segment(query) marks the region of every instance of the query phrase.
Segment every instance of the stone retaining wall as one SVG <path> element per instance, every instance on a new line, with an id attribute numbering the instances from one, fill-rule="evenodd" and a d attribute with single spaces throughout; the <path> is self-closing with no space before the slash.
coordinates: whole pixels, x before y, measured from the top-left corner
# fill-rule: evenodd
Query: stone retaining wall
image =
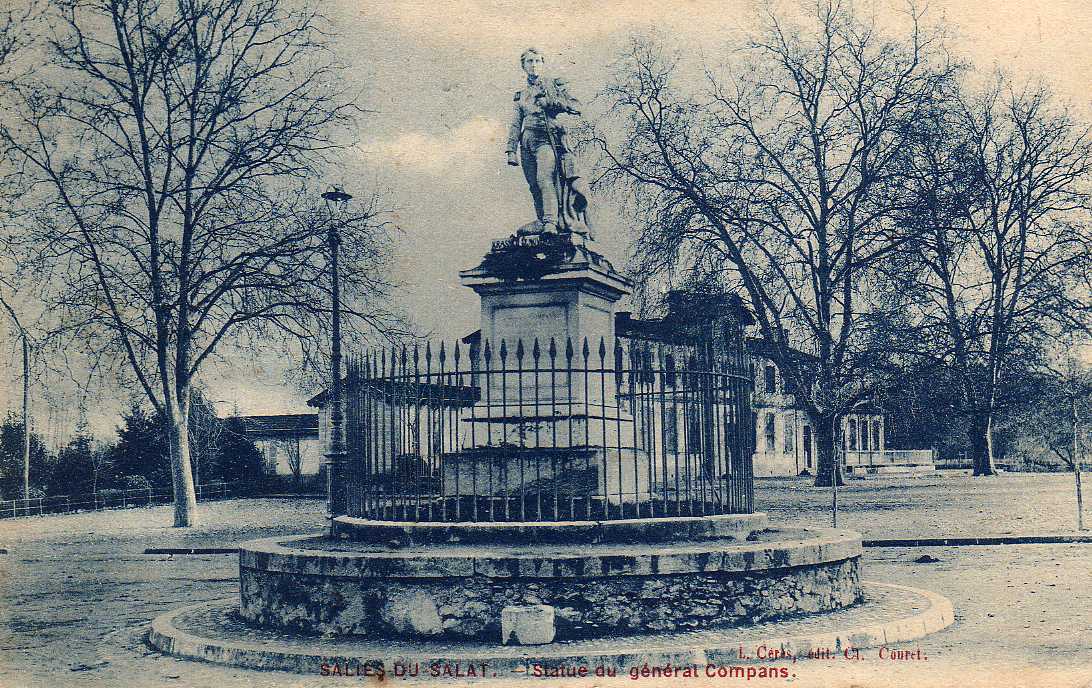
<path id="1" fill-rule="evenodd" d="M 250 623 L 310 633 L 356 634 L 368 637 L 437 636 L 499 640 L 500 609 L 508 605 L 545 604 L 555 606 L 559 639 L 703 629 L 732 626 L 792 615 L 828 611 L 858 603 L 862 598 L 858 555 L 848 558 L 800 566 L 744 572 L 711 572 L 578 578 L 500 579 L 478 576 L 415 579 L 385 578 L 366 579 L 330 577 L 241 567 L 241 616 Z"/>

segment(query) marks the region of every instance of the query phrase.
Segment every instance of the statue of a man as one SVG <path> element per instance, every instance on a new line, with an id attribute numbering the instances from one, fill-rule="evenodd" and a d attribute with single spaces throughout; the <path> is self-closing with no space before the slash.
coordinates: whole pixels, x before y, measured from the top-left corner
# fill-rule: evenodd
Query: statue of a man
<path id="1" fill-rule="evenodd" d="M 570 139 L 562 118 L 580 116 L 580 102 L 569 94 L 566 81 L 558 78 L 548 78 L 543 75 L 543 57 L 536 48 L 528 48 L 520 57 L 521 65 L 527 76 L 527 86 L 515 92 L 513 112 L 506 147 L 508 165 L 522 166 L 532 196 L 540 233 L 579 233 L 591 238 L 590 197 L 586 181 L 577 172 Z"/>

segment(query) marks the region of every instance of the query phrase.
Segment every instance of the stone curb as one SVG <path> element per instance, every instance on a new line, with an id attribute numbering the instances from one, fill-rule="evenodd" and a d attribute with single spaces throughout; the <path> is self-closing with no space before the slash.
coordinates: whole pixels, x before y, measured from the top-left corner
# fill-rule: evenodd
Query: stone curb
<path id="1" fill-rule="evenodd" d="M 852 558 L 862 555 L 860 535 L 855 532 L 825 528 L 802 528 L 789 530 L 793 536 L 774 542 L 705 541 L 637 546 L 623 552 L 607 549 L 597 553 L 595 545 L 581 546 L 576 554 L 569 551 L 521 553 L 497 555 L 487 550 L 447 551 L 438 546 L 436 553 L 387 550 L 372 552 L 343 552 L 292 548 L 290 544 L 316 538 L 315 534 L 261 539 L 244 543 L 240 548 L 240 567 L 263 572 L 345 578 L 403 578 L 407 579 L 481 576 L 500 579 L 531 578 L 579 578 L 613 576 L 640 576 L 682 573 L 724 572 L 749 572 L 820 564 Z"/>
<path id="2" fill-rule="evenodd" d="M 978 546 L 1001 545 L 1040 544 L 1092 544 L 1092 535 L 1034 535 L 1030 536 L 996 536 L 974 537 L 938 538 L 874 539 L 862 541 L 862 547 L 921 547 L 944 546 Z"/>
<path id="3" fill-rule="evenodd" d="M 768 518 L 764 511 L 750 514 L 587 521 L 544 522 L 406 522 L 384 521 L 340 515 L 334 519 L 335 534 L 356 541 L 387 544 L 394 541 L 402 545 L 440 543 L 502 543 L 506 544 L 543 543 L 563 544 L 613 542 L 641 544 L 676 540 L 729 538 L 744 540 L 754 532 L 768 527 Z"/>
<path id="4" fill-rule="evenodd" d="M 362 649 L 374 655 L 361 655 L 361 643 L 341 642 L 342 647 L 353 652 L 340 654 L 338 641 L 319 642 L 302 650 L 271 642 L 230 641 L 198 637 L 173 626 L 174 618 L 186 612 L 221 606 L 226 612 L 238 605 L 235 598 L 185 607 L 164 614 L 153 620 L 148 636 L 148 644 L 165 654 L 249 669 L 276 670 L 318 675 L 321 664 L 360 667 L 384 667 L 388 674 L 394 662 L 427 666 L 437 663 L 449 666 L 486 663 L 497 675 L 510 679 L 534 663 L 550 666 L 583 665 L 593 669 L 598 666 L 613 667 L 621 673 L 638 665 L 737 664 L 758 660 L 738 660 L 737 649 L 741 641 L 752 647 L 762 644 L 770 648 L 780 648 L 796 656 L 805 655 L 810 649 L 829 648 L 840 652 L 847 648 L 867 648 L 915 640 L 944 629 L 954 622 L 954 610 L 950 601 L 937 593 L 912 587 L 865 581 L 865 587 L 883 587 L 916 594 L 929 604 L 926 609 L 913 615 L 884 622 L 846 629 L 789 636 L 746 636 L 746 628 L 740 628 L 740 636 L 725 638 L 725 632 L 710 632 L 707 644 L 691 633 L 684 642 L 658 642 L 657 636 L 621 639 L 612 647 L 581 652 L 573 646 L 512 648 L 505 652 L 499 647 L 487 647 L 455 656 L 445 653 L 444 643 L 437 642 L 435 651 L 425 647 L 413 653 L 385 657 L 382 649 Z"/>
<path id="5" fill-rule="evenodd" d="M 862 540 L 862 548 L 903 548 L 946 546 L 950 547 L 969 546 L 984 546 L 1042 544 L 1092 544 L 1092 535 L 1041 535 L 1037 536 L 994 536 L 955 538 L 922 538 Z M 146 548 L 143 554 L 174 555 L 193 555 L 236 554 L 240 551 L 238 547 L 211 547 L 207 548 Z M 9 553 L 8 549 L 0 547 L 0 555 Z"/>
<path id="6" fill-rule="evenodd" d="M 144 554 L 153 555 L 206 555 L 237 554 L 240 548 L 236 547 L 217 547 L 195 548 L 173 548 L 169 547 L 161 548 L 148 548 L 143 551 Z"/>
<path id="7" fill-rule="evenodd" d="M 296 499 L 323 500 L 327 499 L 326 493 L 271 493 L 269 494 L 260 494 L 253 497 L 255 499 Z"/>

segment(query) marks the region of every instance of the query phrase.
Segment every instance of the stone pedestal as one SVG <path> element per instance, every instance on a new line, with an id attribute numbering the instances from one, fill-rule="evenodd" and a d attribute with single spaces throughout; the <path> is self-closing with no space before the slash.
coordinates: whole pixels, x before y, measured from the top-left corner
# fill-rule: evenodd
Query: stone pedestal
<path id="1" fill-rule="evenodd" d="M 640 449 L 593 448 L 589 449 L 479 448 L 445 456 L 442 465 L 441 493 L 446 497 L 497 497 L 498 504 L 505 497 L 517 502 L 522 498 L 539 505 L 537 513 L 543 510 L 542 503 L 546 504 L 544 513 L 553 513 L 559 500 L 563 510 L 574 510 L 573 499 L 583 506 L 588 503 L 609 506 L 644 504 L 657 495 L 646 453 Z"/>
<path id="2" fill-rule="evenodd" d="M 632 292 L 632 283 L 622 275 L 601 255 L 583 246 L 570 245 L 563 240 L 531 235 L 496 242 L 479 267 L 459 273 L 462 282 L 481 296 L 481 339 L 498 345 L 503 338 L 513 349 L 517 340 L 522 339 L 528 347 L 536 336 L 544 350 L 552 336 L 557 342 L 560 356 L 567 336 L 577 348 L 585 336 L 592 347 L 596 346 L 600 337 L 612 342 L 614 334 L 614 313 L 617 300 Z"/>
<path id="3" fill-rule="evenodd" d="M 634 477 L 618 467 L 620 455 L 636 452 L 633 419 L 626 402 L 618 402 L 615 326 L 616 303 L 631 292 L 632 284 L 598 253 L 556 235 L 519 235 L 497 242 L 478 267 L 460 273 L 461 281 L 481 297 L 481 325 L 475 371 L 483 395 L 464 422 L 462 454 L 444 458 L 444 486 L 458 485 L 458 494 L 521 494 L 525 492 L 556 492 L 554 481 L 564 481 L 567 495 L 618 501 L 620 492 L 633 502 L 641 491 Z M 584 468 L 586 485 L 571 482 Z"/>
<path id="4" fill-rule="evenodd" d="M 614 317 L 617 302 L 632 291 L 632 283 L 614 269 L 610 262 L 594 251 L 551 236 L 529 235 L 498 241 L 479 267 L 459 273 L 462 283 L 481 296 L 481 322 L 478 364 L 488 381 L 484 387 L 481 416 L 514 416 L 497 410 L 498 406 L 538 406 L 539 413 L 553 405 L 567 408 L 569 403 L 613 406 L 615 393 L 614 377 L 583 371 L 614 367 L 615 353 Z M 520 415 L 535 415 L 532 409 L 520 409 Z M 487 361 L 484 354 L 487 342 L 491 353 Z M 533 356 L 537 339 L 538 357 Z"/>

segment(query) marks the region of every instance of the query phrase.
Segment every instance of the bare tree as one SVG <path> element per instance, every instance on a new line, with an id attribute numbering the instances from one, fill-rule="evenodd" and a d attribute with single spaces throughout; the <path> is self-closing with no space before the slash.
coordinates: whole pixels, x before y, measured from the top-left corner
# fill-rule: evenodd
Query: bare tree
<path id="1" fill-rule="evenodd" d="M 224 421 L 217 417 L 215 407 L 205 394 L 205 390 L 195 387 L 191 387 L 189 426 L 191 438 L 191 451 L 195 483 L 200 487 L 202 479 L 209 480 L 208 467 L 215 465 L 210 462 L 219 453 L 220 438 L 224 429 Z"/>
<path id="2" fill-rule="evenodd" d="M 18 266 L 11 263 L 11 251 L 5 236 L 0 236 L 0 248 L 6 256 L 0 274 L 0 306 L 17 335 L 21 352 L 22 404 L 21 416 L 23 428 L 23 499 L 29 499 L 30 445 L 31 434 L 30 413 L 31 346 L 27 318 L 19 315 L 18 303 L 15 298 L 17 294 L 12 276 L 18 272 Z M 0 83 L 8 83 L 15 76 L 9 73 L 8 66 L 15 53 L 27 45 L 29 38 L 28 25 L 35 12 L 34 3 L 28 3 L 20 8 L 11 7 L 0 10 L 0 68 L 4 69 L 0 76 Z M 7 182 L 5 173 L 2 189 L 6 208 L 3 212 L 2 223 L 7 224 L 14 220 L 10 202 L 17 192 Z"/>
<path id="3" fill-rule="evenodd" d="M 1045 87 L 1018 89 L 1000 77 L 981 94 L 965 95 L 917 121 L 917 132 L 905 158 L 913 202 L 907 205 L 905 222 L 915 230 L 903 253 L 888 263 L 888 274 L 918 326 L 926 332 L 927 356 L 952 370 L 958 380 L 975 475 L 994 474 L 993 430 L 1004 401 L 1005 377 L 1025 359 L 1031 361 L 1049 329 L 1087 332 L 1092 311 L 1085 288 L 1092 268 L 1092 238 L 1087 231 L 1092 160 L 1092 130 L 1077 121 L 1067 108 L 1053 105 Z"/>
<path id="4" fill-rule="evenodd" d="M 287 465 L 292 475 L 293 483 L 293 487 L 298 487 L 302 477 L 302 456 L 300 442 L 299 438 L 290 438 L 276 441 L 276 453 L 279 455 L 282 451 L 286 457 Z"/>
<path id="5" fill-rule="evenodd" d="M 23 499 L 29 499 L 30 471 L 30 442 L 31 438 L 30 423 L 30 350 L 29 336 L 27 331 L 12 305 L 2 292 L 0 292 L 0 305 L 7 313 L 20 341 L 22 368 L 21 372 L 22 384 L 22 405 L 21 416 L 23 427 L 22 465 L 23 469 Z"/>
<path id="6" fill-rule="evenodd" d="M 1048 441 L 1046 446 L 1074 472 L 1077 519 L 1077 530 L 1085 530 L 1082 485 L 1082 463 L 1087 450 L 1087 442 L 1085 438 L 1088 433 L 1089 417 L 1092 410 L 1092 371 L 1078 359 L 1079 348 L 1073 346 L 1070 338 L 1070 345 L 1062 355 L 1060 363 L 1047 368 L 1049 373 L 1062 389 L 1064 398 L 1061 407 L 1068 411 L 1068 441 Z"/>
<path id="7" fill-rule="evenodd" d="M 1082 483 L 1082 467 L 1087 461 L 1089 428 L 1092 421 L 1092 371 L 1086 358 L 1090 344 L 1088 334 L 1067 333 L 1058 337 L 1040 353 L 1035 366 L 1036 387 L 1029 408 L 1016 416 L 1014 425 L 1028 458 L 1039 465 L 1063 465 L 1074 473 L 1077 529 L 1085 530 Z"/>
<path id="8" fill-rule="evenodd" d="M 773 14 L 764 32 L 748 43 L 743 62 L 726 77 L 707 67 L 708 90 L 698 94 L 680 93 L 674 82 L 679 63 L 657 45 L 638 40 L 605 93 L 626 135 L 617 145 L 602 133 L 597 139 L 607 163 L 600 183 L 621 192 L 641 227 L 636 264 L 643 275 L 661 274 L 682 263 L 698 273 L 714 275 L 740 289 L 750 303 L 770 351 L 814 422 L 819 456 L 816 484 L 829 485 L 837 480 L 836 441 L 838 419 L 871 391 L 884 373 L 884 350 L 876 347 L 875 322 L 887 317 L 870 284 L 872 268 L 900 245 L 892 203 L 901 180 L 895 161 L 905 141 L 908 125 L 929 102 L 942 96 L 956 70 L 943 50 L 942 37 L 923 32 L 918 11 L 909 9 L 907 36 L 891 38 L 840 2 L 819 0 L 809 26 L 797 31 Z"/>
<path id="9" fill-rule="evenodd" d="M 348 143 L 344 135 L 356 112 L 338 66 L 324 49 L 325 29 L 321 16 L 280 0 L 70 0 L 56 4 L 52 15 L 51 65 L 14 90 L 1 134 L 17 166 L 35 182 L 30 200 L 42 200 L 38 221 L 26 229 L 27 246 L 38 247 L 39 274 L 65 334 L 99 346 L 125 362 L 127 373 L 169 426 L 176 527 L 197 522 L 188 428 L 190 389 L 201 368 L 228 349 L 252 350 L 280 344 L 310 356 L 330 317 L 326 267 L 326 218 L 311 197 L 320 191 L 320 168 Z M 362 329 L 383 323 L 379 301 L 387 287 L 378 269 L 386 255 L 387 236 L 376 197 L 371 197 L 341 220 L 346 320 Z"/>

